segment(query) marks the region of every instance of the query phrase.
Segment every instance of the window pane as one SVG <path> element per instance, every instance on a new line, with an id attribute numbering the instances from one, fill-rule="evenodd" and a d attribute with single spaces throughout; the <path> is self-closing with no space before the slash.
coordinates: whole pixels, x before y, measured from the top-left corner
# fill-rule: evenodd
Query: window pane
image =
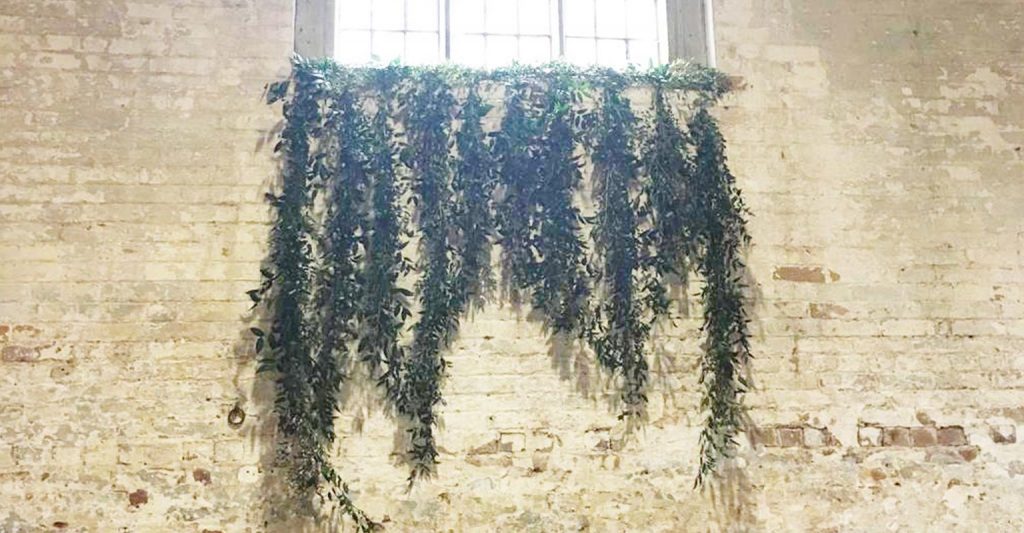
<path id="1" fill-rule="evenodd" d="M 521 37 L 519 44 L 519 61 L 525 63 L 543 63 L 551 60 L 551 39 L 548 37 Z"/>
<path id="2" fill-rule="evenodd" d="M 373 29 L 396 30 L 403 30 L 405 25 L 404 15 L 404 0 L 374 0 L 372 17 L 373 17 Z"/>
<path id="3" fill-rule="evenodd" d="M 469 66 L 476 67 L 483 67 L 485 64 L 485 55 L 486 47 L 485 38 L 481 35 L 455 35 L 452 40 L 452 61 Z"/>
<path id="4" fill-rule="evenodd" d="M 566 36 L 590 36 L 594 35 L 594 0 L 564 0 L 564 16 L 563 25 Z"/>
<path id="5" fill-rule="evenodd" d="M 338 29 L 371 29 L 371 0 L 343 0 L 338 3 L 336 20 Z"/>
<path id="6" fill-rule="evenodd" d="M 404 53 L 404 34 L 400 32 L 391 32 L 381 31 L 373 33 L 372 48 L 374 60 L 384 63 L 389 63 L 397 59 L 403 59 Z"/>
<path id="7" fill-rule="evenodd" d="M 486 11 L 487 31 L 490 33 L 497 33 L 512 34 L 516 33 L 517 19 L 517 6 L 515 0 L 486 0 Z"/>
<path id="8" fill-rule="evenodd" d="M 593 39 L 577 38 L 566 38 L 566 44 L 565 57 L 567 61 L 582 65 L 590 65 L 596 62 L 595 42 Z"/>
<path id="9" fill-rule="evenodd" d="M 450 13 L 453 33 L 483 33 L 485 30 L 484 17 L 484 7 L 485 3 L 481 0 L 451 0 Z"/>
<path id="10" fill-rule="evenodd" d="M 486 44 L 486 64 L 490 67 L 495 67 L 509 64 L 516 58 L 517 50 L 517 41 L 516 37 L 506 36 L 488 36 Z"/>
<path id="11" fill-rule="evenodd" d="M 434 63 L 439 60 L 440 52 L 438 33 L 416 32 L 411 32 L 406 35 L 406 51 L 405 62 L 412 64 L 419 64 Z"/>
<path id="12" fill-rule="evenodd" d="M 408 0 L 406 5 L 407 9 L 407 29 L 414 30 L 437 31 L 439 26 L 438 9 L 438 0 Z"/>
<path id="13" fill-rule="evenodd" d="M 642 0 L 634 3 L 630 3 L 627 15 L 627 32 L 629 37 L 635 39 L 639 39 L 658 40 L 658 35 L 657 23 L 658 25 L 657 4 L 655 0 Z"/>
<path id="14" fill-rule="evenodd" d="M 549 0 L 520 0 L 519 9 L 519 32 L 525 34 L 550 34 L 550 21 L 551 14 Z"/>
<path id="15" fill-rule="evenodd" d="M 369 31 L 355 31 L 343 30 L 337 32 L 335 40 L 335 56 L 339 61 L 347 63 L 364 63 L 369 61 L 371 57 L 371 40 Z"/>
<path id="16" fill-rule="evenodd" d="M 628 41 L 629 62 L 646 67 L 658 63 L 659 50 L 657 41 L 635 40 Z"/>
<path id="17" fill-rule="evenodd" d="M 596 0 L 596 29 L 598 37 L 625 37 L 626 25 L 626 19 L 625 0 Z"/>
<path id="18" fill-rule="evenodd" d="M 621 67 L 627 65 L 626 48 L 626 44 L 624 40 L 599 39 L 597 43 L 597 61 L 602 65 L 612 67 Z"/>

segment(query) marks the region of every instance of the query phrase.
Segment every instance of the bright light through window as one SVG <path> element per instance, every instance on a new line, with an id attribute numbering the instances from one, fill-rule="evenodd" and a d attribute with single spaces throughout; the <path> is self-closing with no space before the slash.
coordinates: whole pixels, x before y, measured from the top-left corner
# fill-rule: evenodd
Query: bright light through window
<path id="1" fill-rule="evenodd" d="M 632 63 L 644 66 L 662 61 L 666 58 L 664 0 L 337 0 L 335 57 L 345 63 L 386 63 L 396 59 L 411 64 L 429 64 L 447 60 L 463 65 L 494 67 L 513 63 L 541 63 L 560 58 L 582 65 L 597 64 L 619 67 Z"/>

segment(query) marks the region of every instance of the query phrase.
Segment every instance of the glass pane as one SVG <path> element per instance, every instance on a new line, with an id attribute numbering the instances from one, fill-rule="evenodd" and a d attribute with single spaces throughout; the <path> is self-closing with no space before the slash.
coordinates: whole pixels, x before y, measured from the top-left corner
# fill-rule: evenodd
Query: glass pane
<path id="1" fill-rule="evenodd" d="M 486 0 L 486 13 L 487 31 L 490 33 L 496 33 L 515 34 L 517 27 L 517 8 L 515 0 Z"/>
<path id="2" fill-rule="evenodd" d="M 628 42 L 629 62 L 646 67 L 658 63 L 659 56 L 658 43 L 655 41 L 649 41 L 631 40 Z"/>
<path id="3" fill-rule="evenodd" d="M 564 0 L 564 16 L 563 25 L 566 36 L 590 36 L 594 35 L 594 0 Z"/>
<path id="4" fill-rule="evenodd" d="M 486 64 L 490 67 L 495 67 L 509 64 L 516 58 L 517 50 L 517 41 L 516 37 L 506 36 L 488 36 L 486 44 Z"/>
<path id="5" fill-rule="evenodd" d="M 400 32 L 386 32 L 382 31 L 373 33 L 372 46 L 373 60 L 383 63 L 389 63 L 397 59 L 404 59 L 404 34 Z"/>
<path id="6" fill-rule="evenodd" d="M 631 3 L 627 15 L 627 33 L 630 38 L 637 39 L 657 40 L 658 36 L 658 30 L 657 28 L 658 20 L 656 0 L 644 0 Z"/>
<path id="7" fill-rule="evenodd" d="M 593 39 L 573 38 L 566 38 L 566 44 L 565 57 L 567 61 L 582 65 L 590 65 L 596 63 L 596 58 L 595 43 Z"/>
<path id="8" fill-rule="evenodd" d="M 485 55 L 486 47 L 485 38 L 481 35 L 455 35 L 452 41 L 452 61 L 461 64 L 473 67 L 483 67 L 485 64 Z"/>
<path id="9" fill-rule="evenodd" d="M 405 61 L 410 64 L 419 64 L 436 63 L 440 55 L 439 39 L 437 33 L 413 32 L 407 34 L 406 39 L 406 52 Z"/>
<path id="10" fill-rule="evenodd" d="M 450 12 L 452 28 L 452 33 L 483 33 L 485 30 L 484 19 L 484 2 L 481 0 L 452 0 L 451 5 Z"/>
<path id="11" fill-rule="evenodd" d="M 543 63 L 551 60 L 551 39 L 548 37 L 521 37 L 519 44 L 519 61 L 525 63 Z"/>
<path id="12" fill-rule="evenodd" d="M 520 0 L 519 7 L 519 32 L 525 34 L 544 34 L 548 35 L 552 32 L 550 30 L 551 14 L 549 0 Z"/>
<path id="13" fill-rule="evenodd" d="M 626 43 L 622 40 L 599 39 L 597 43 L 597 59 L 600 65 L 611 67 L 622 67 L 627 64 L 626 49 Z"/>
<path id="14" fill-rule="evenodd" d="M 373 29 L 394 30 L 400 30 L 404 29 L 404 0 L 374 0 L 372 18 L 373 16 Z"/>
<path id="15" fill-rule="evenodd" d="M 338 29 L 371 29 L 371 0 L 343 0 L 338 3 L 336 20 Z"/>
<path id="16" fill-rule="evenodd" d="M 408 0 L 406 5 L 407 9 L 407 29 L 412 30 L 437 31 L 439 26 L 438 11 L 438 0 Z"/>
<path id="17" fill-rule="evenodd" d="M 626 25 L 626 19 L 625 0 L 596 0 L 596 26 L 597 36 L 602 37 L 625 37 Z"/>
<path id="18" fill-rule="evenodd" d="M 335 56 L 340 62 L 347 63 L 364 63 L 369 61 L 371 56 L 370 49 L 371 40 L 369 31 L 359 31 L 341 30 L 336 33 L 335 52 Z"/>

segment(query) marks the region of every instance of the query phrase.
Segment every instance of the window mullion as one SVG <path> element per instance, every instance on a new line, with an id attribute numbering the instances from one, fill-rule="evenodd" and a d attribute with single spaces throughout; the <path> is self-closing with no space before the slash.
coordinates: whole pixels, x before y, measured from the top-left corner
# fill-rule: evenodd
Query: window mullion
<path id="1" fill-rule="evenodd" d="M 451 0 L 438 0 L 443 2 L 443 27 L 444 59 L 447 61 L 451 61 L 451 39 L 452 35 L 451 20 Z"/>
<path id="2" fill-rule="evenodd" d="M 557 0 L 556 13 L 557 27 L 552 29 L 557 32 L 558 45 L 557 52 L 558 50 L 557 57 L 561 59 L 565 58 L 566 41 L 564 20 L 565 16 L 564 0 Z"/>

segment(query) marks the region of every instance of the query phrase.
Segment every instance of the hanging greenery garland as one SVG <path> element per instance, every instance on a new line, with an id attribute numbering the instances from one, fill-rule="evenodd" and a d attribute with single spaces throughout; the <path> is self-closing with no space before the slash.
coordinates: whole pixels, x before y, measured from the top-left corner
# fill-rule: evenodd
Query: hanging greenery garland
<path id="1" fill-rule="evenodd" d="M 542 312 L 553 333 L 573 332 L 582 333 L 588 320 L 588 300 L 591 290 L 587 269 L 587 248 L 581 233 L 581 226 L 585 221 L 574 199 L 582 183 L 581 162 L 575 150 L 579 137 L 573 126 L 581 121 L 581 87 L 568 68 L 554 68 L 549 76 L 541 112 L 543 135 L 537 142 L 538 160 L 538 176 L 535 193 L 538 207 L 537 227 L 534 239 L 538 257 L 533 269 L 536 273 L 532 288 L 532 306 Z"/>
<path id="2" fill-rule="evenodd" d="M 482 308 L 494 290 L 495 281 L 491 268 L 492 243 L 495 235 L 495 218 L 492 213 L 492 203 L 493 191 L 496 184 L 496 167 L 483 128 L 483 120 L 492 107 L 482 102 L 477 85 L 473 84 L 468 89 L 468 93 L 460 114 L 462 124 L 456 138 L 457 160 L 453 182 L 453 192 L 455 196 L 453 217 L 456 234 L 456 269 L 454 293 L 460 308 L 464 307 L 469 310 Z"/>
<path id="3" fill-rule="evenodd" d="M 527 80 L 514 80 L 506 86 L 505 111 L 500 130 L 501 134 L 496 136 L 494 146 L 494 157 L 497 163 L 500 187 L 496 205 L 497 228 L 500 238 L 503 282 L 506 293 L 515 304 L 521 303 L 521 291 L 529 289 L 535 282 L 537 261 L 534 240 L 538 208 L 536 191 L 541 169 L 535 147 L 536 140 L 540 133 L 540 123 L 533 109 L 532 88 Z"/>
<path id="4" fill-rule="evenodd" d="M 420 78 L 420 83 L 409 88 L 402 111 L 408 142 L 402 155 L 404 162 L 412 171 L 412 188 L 419 233 L 421 237 L 418 267 L 421 277 L 418 286 L 420 308 L 409 357 L 403 366 L 399 412 L 408 418 L 410 442 L 409 457 L 412 468 L 410 481 L 433 474 L 438 455 L 433 432 L 436 421 L 436 406 L 442 402 L 441 382 L 448 364 L 444 357 L 444 352 L 457 329 L 461 307 L 460 295 L 454 291 L 451 233 L 452 219 L 452 205 L 450 150 L 450 125 L 455 108 L 455 101 L 448 83 L 439 72 L 426 71 Z"/>
<path id="5" fill-rule="evenodd" d="M 632 145 L 635 119 L 628 101 L 621 94 L 625 84 L 621 77 L 612 75 L 602 89 L 599 115 L 591 133 L 594 188 L 598 210 L 595 222 L 594 239 L 598 255 L 603 258 L 601 274 L 602 289 L 594 330 L 589 334 L 598 362 L 611 371 L 620 374 L 623 380 L 621 399 L 623 403 L 622 418 L 633 419 L 642 415 L 647 401 L 648 366 L 645 355 L 645 348 L 651 325 L 650 321 L 644 320 L 636 282 L 640 266 L 639 222 L 636 206 L 630 192 L 637 187 L 637 163 Z"/>
<path id="6" fill-rule="evenodd" d="M 701 381 L 705 388 L 700 407 L 707 412 L 705 427 L 701 434 L 701 465 L 696 481 L 698 485 L 708 475 L 714 472 L 720 458 L 729 457 L 736 445 L 735 436 L 740 431 L 742 410 L 740 399 L 750 386 L 743 372 L 751 357 L 748 329 L 749 321 L 744 304 L 744 292 L 742 248 L 749 243 L 744 217 L 746 210 L 733 176 L 727 166 L 724 153 L 725 143 L 713 118 L 705 107 L 700 107 L 689 123 L 696 148 L 694 177 L 688 188 L 688 206 L 699 252 L 698 256 L 699 272 L 705 281 L 700 298 L 704 306 L 704 355 L 701 367 Z"/>
<path id="7" fill-rule="evenodd" d="M 353 228 L 341 221 L 337 206 L 329 209 L 332 231 L 327 234 L 328 260 L 339 259 L 339 267 L 317 276 L 314 263 L 316 240 L 313 227 L 314 180 L 325 180 L 336 168 L 340 176 L 346 176 L 345 166 L 352 163 L 351 154 L 336 153 L 331 165 L 327 163 L 330 148 L 319 154 L 316 149 L 324 130 L 317 126 L 322 119 L 331 124 L 356 120 L 355 115 L 342 116 L 351 106 L 335 107 L 324 117 L 321 103 L 331 89 L 322 72 L 315 69 L 299 68 L 303 63 L 297 61 L 292 79 L 269 86 L 268 103 L 284 98 L 292 84 L 295 97 L 284 103 L 285 127 L 274 150 L 283 154 L 282 189 L 279 195 L 266 195 L 277 215 L 271 234 L 268 268 L 261 269 L 261 287 L 248 293 L 256 306 L 267 299 L 272 323 L 269 333 L 254 327 L 255 351 L 261 356 L 259 372 L 275 372 L 277 395 L 274 408 L 278 416 L 279 458 L 288 465 L 291 485 L 301 499 L 318 490 L 321 498 L 331 500 L 362 531 L 371 531 L 375 525 L 352 501 L 348 487 L 327 459 L 334 437 L 334 412 L 342 365 L 335 350 L 341 349 L 351 302 L 338 302 L 332 297 L 310 297 L 315 292 L 319 296 L 335 291 L 346 292 L 354 286 L 346 279 L 351 273 L 343 269 L 353 262 L 344 257 L 352 248 Z M 343 194 L 335 197 L 340 205 L 351 203 Z M 337 149 L 341 150 L 340 137 L 333 137 Z"/>
<path id="8" fill-rule="evenodd" d="M 691 269 L 701 276 L 704 317 L 700 378 L 704 391 L 700 408 L 705 415 L 697 482 L 701 484 L 734 449 L 741 423 L 744 370 L 750 358 L 741 250 L 750 241 L 745 229 L 745 209 L 724 156 L 724 141 L 708 109 L 729 87 L 722 74 L 690 63 L 621 72 L 598 68 L 580 69 L 561 64 L 482 71 L 451 67 L 346 68 L 328 61 L 295 60 L 291 77 L 268 87 L 268 102 L 284 101 L 285 125 L 277 149 L 282 155 L 281 193 L 267 195 L 275 211 L 268 258 L 261 285 L 249 295 L 269 311 L 270 331 L 253 328 L 262 369 L 276 375 L 280 457 L 290 466 L 292 486 L 333 499 L 361 531 L 375 525 L 354 506 L 347 487 L 327 460 L 335 439 L 334 420 L 338 394 L 352 352 L 364 362 L 407 431 L 410 481 L 436 473 L 438 455 L 435 434 L 448 362 L 445 357 L 464 313 L 481 308 L 493 299 L 492 248 L 500 246 L 504 293 L 513 301 L 530 304 L 553 333 L 571 333 L 588 342 L 600 363 L 620 381 L 621 416 L 631 422 L 643 420 L 650 378 L 647 355 L 652 327 L 669 312 L 669 280 L 684 282 Z M 584 180 L 581 146 L 593 164 L 594 217 L 584 216 L 577 202 Z M 625 91 L 638 86 L 651 89 L 651 111 L 638 118 Z M 502 94 L 503 110 L 498 131 L 485 133 L 490 109 L 484 94 Z M 415 264 L 403 254 L 411 237 L 419 243 Z M 682 94 L 682 124 L 667 95 Z M 404 289 L 403 281 L 416 274 L 415 291 Z"/>
<path id="9" fill-rule="evenodd" d="M 396 69 L 380 69 L 372 79 L 377 108 L 372 123 L 368 153 L 368 176 L 372 179 L 370 209 L 366 217 L 366 250 L 363 272 L 363 298 L 359 312 L 358 350 L 360 357 L 369 367 L 370 373 L 384 389 L 391 406 L 397 406 L 401 393 L 401 373 L 406 351 L 401 342 L 401 335 L 407 319 L 411 317 L 410 303 L 411 292 L 399 286 L 399 280 L 411 272 L 412 266 L 403 254 L 408 220 L 401 200 L 406 191 L 397 174 L 396 134 L 391 122 L 394 90 L 400 79 Z"/>

